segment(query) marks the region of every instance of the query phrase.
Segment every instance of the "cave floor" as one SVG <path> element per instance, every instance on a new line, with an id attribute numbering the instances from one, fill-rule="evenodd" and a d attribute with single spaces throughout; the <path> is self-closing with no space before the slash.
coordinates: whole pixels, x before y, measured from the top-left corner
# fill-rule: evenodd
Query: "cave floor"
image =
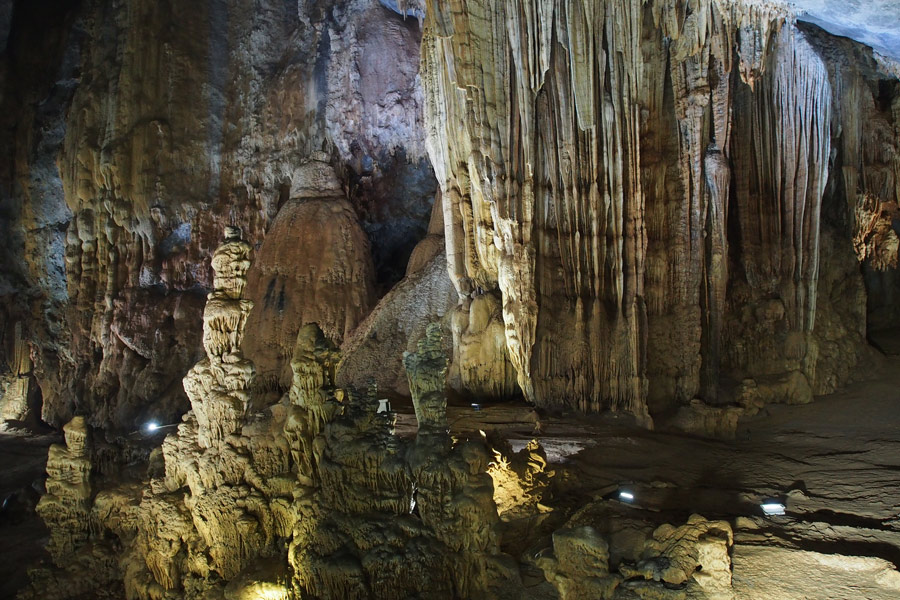
<path id="1" fill-rule="evenodd" d="M 737 597 L 750 599 L 861 598 L 900 598 L 900 576 L 894 568 L 900 564 L 900 356 L 888 356 L 870 379 L 852 384 L 838 393 L 817 398 L 811 405 L 771 405 L 754 418 L 742 420 L 735 440 L 711 440 L 683 434 L 645 431 L 616 418 L 538 417 L 529 407 L 506 405 L 450 410 L 451 427 L 460 434 L 479 429 L 500 429 L 518 449 L 535 436 L 541 441 L 557 474 L 550 507 L 566 516 L 590 501 L 613 497 L 623 488 L 635 494 L 633 504 L 616 503 L 618 515 L 681 524 L 692 513 L 735 523 L 734 584 Z M 785 516 L 764 517 L 760 505 L 764 499 L 778 499 L 786 505 Z"/>
<path id="2" fill-rule="evenodd" d="M 900 356 L 887 357 L 875 376 L 804 406 L 775 405 L 740 424 L 736 440 L 713 440 L 675 433 L 644 431 L 623 417 L 540 416 L 528 406 L 513 404 L 448 409 L 452 432 L 461 435 L 477 434 L 478 429 L 499 431 L 509 438 L 516 450 L 536 436 L 545 447 L 554 475 L 546 503 L 552 511 L 542 525 L 529 530 L 527 535 L 506 544 L 506 549 L 518 557 L 548 541 L 546 536 L 587 503 L 615 496 L 618 489 L 630 490 L 636 498 L 630 505 L 614 501 L 616 517 L 680 523 L 693 513 L 735 523 L 734 582 L 736 597 L 749 599 L 862 598 L 900 598 L 900 576 L 893 568 L 900 563 Z M 0 546 L 5 560 L 0 561 L 0 597 L 9 597 L 26 581 L 26 568 L 40 558 L 47 534 L 33 512 L 49 446 L 57 437 L 0 432 L 0 496 L 9 500 L 0 517 Z M 785 516 L 764 517 L 758 504 L 765 498 L 780 498 L 787 507 Z M 398 406 L 397 435 L 414 435 L 415 422 L 410 410 Z M 534 598 L 554 597 L 532 569 L 529 578 Z M 511 527 L 517 536 L 523 529 Z"/>

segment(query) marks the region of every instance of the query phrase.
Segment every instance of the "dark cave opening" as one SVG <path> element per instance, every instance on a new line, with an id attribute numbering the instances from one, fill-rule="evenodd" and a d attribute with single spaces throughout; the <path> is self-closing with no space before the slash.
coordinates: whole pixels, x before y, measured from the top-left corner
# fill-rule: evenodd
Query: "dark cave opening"
<path id="1" fill-rule="evenodd" d="M 346 171 L 350 200 L 355 209 L 362 227 L 370 241 L 376 277 L 376 294 L 381 297 L 403 278 L 413 249 L 426 235 L 437 188 L 437 183 L 429 159 L 410 160 L 402 149 L 373 158 L 365 153 L 358 145 L 353 145 L 355 160 L 347 164 Z"/>

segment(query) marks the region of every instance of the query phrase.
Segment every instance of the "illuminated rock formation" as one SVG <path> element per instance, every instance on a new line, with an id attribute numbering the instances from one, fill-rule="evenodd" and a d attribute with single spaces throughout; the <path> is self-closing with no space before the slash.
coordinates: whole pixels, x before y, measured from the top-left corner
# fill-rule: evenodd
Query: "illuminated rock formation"
<path id="1" fill-rule="evenodd" d="M 539 406 L 629 412 L 647 424 L 650 412 L 666 415 L 696 399 L 717 404 L 721 378 L 752 379 L 762 388 L 772 379 L 801 376 L 806 395 L 829 390 L 847 378 L 836 357 L 850 355 L 855 363 L 865 343 L 858 330 L 842 328 L 833 313 L 860 308 L 855 292 L 843 303 L 830 301 L 833 287 L 819 287 L 820 271 L 843 267 L 842 248 L 823 252 L 820 221 L 827 181 L 841 179 L 852 196 L 858 181 L 896 181 L 896 161 L 862 158 L 855 143 L 863 124 L 841 139 L 848 162 L 844 173 L 830 173 L 833 105 L 851 106 L 834 92 L 861 89 L 835 80 L 851 72 L 828 63 L 783 8 L 772 3 L 660 0 L 652 2 L 525 3 L 445 2 L 427 14 L 423 58 L 429 150 L 442 191 L 451 277 L 462 298 L 486 292 L 499 297 L 508 356 L 523 394 Z M 858 164 L 878 166 L 878 179 L 862 180 L 851 175 Z M 896 140 L 888 140 L 873 152 L 896 155 Z M 895 199 L 896 189 L 880 185 L 879 198 Z M 498 372 L 493 385 L 505 387 L 504 373 Z M 816 321 L 820 295 L 825 313 Z"/>
<path id="2" fill-rule="evenodd" d="M 47 3 L 15 0 L 0 20 L 0 121 L 11 140 L 0 148 L 0 221 L 0 333 L 2 417 L 19 420 L 40 392 L 46 422 L 65 425 L 66 445 L 50 448 L 46 492 L 36 509 L 50 529 L 49 562 L 36 569 L 22 599 L 445 598 L 643 598 L 732 600 L 733 525 L 690 513 L 741 515 L 759 507 L 751 493 L 786 493 L 807 511 L 789 523 L 756 524 L 751 542 L 825 546 L 846 541 L 888 559 L 898 554 L 896 506 L 868 492 L 849 489 L 874 471 L 894 469 L 896 461 L 871 459 L 890 439 L 858 452 L 821 433 L 836 454 L 865 457 L 832 494 L 805 487 L 817 467 L 782 449 L 795 430 L 779 430 L 762 459 L 752 453 L 768 404 L 806 404 L 880 363 L 866 343 L 867 329 L 900 325 L 897 218 L 900 193 L 900 70 L 885 58 L 798 21 L 785 2 L 748 0 L 395 0 L 161 2 L 85 0 L 50 16 Z M 749 457 L 711 465 L 727 488 L 696 497 L 709 471 L 681 456 L 660 468 L 650 460 L 682 444 L 720 458 L 726 446 Z M 510 440 L 478 429 L 492 400 L 517 417 Z M 729 443 L 633 430 L 633 424 L 732 439 Z M 619 490 L 644 476 L 647 495 L 624 498 Z M 897 571 L 878 561 L 876 575 L 896 589 Z M 168 435 L 132 430 L 152 416 Z M 624 446 L 653 451 L 618 461 Z M 378 408 L 388 396 L 402 415 Z M 589 445 L 613 448 L 609 462 Z M 788 422 L 794 407 L 772 410 Z"/>
<path id="3" fill-rule="evenodd" d="M 542 512 L 547 509 L 538 505 L 544 500 L 543 496 L 549 485 L 550 478 L 554 475 L 554 471 L 549 468 L 546 453 L 536 438 L 527 444 L 518 452 L 514 452 L 507 441 L 489 435 L 488 442 L 492 450 L 492 458 L 487 470 L 493 481 L 494 497 L 499 516 L 505 520 L 512 520 Z"/>
<path id="4" fill-rule="evenodd" d="M 295 574 L 295 586 L 313 596 L 324 598 L 403 598 L 415 593 L 437 598 L 484 596 L 492 586 L 499 584 L 490 573 L 502 572 L 504 563 L 497 558 L 496 509 L 487 472 L 487 450 L 481 442 L 461 442 L 455 445 L 446 431 L 445 381 L 447 366 L 439 325 L 431 324 L 416 353 L 409 353 L 404 357 L 420 430 L 411 449 L 391 434 L 393 414 L 375 412 L 378 403 L 372 394 L 338 393 L 326 383 L 314 403 L 329 408 L 322 423 L 310 411 L 307 432 L 320 423 L 321 433 L 313 439 L 312 468 L 318 484 L 304 494 L 288 557 Z M 305 371 L 316 373 L 326 370 L 319 352 L 318 369 L 307 359 Z M 315 356 L 316 352 L 303 351 L 298 341 L 298 356 Z"/>
<path id="5" fill-rule="evenodd" d="M 33 367 L 28 344 L 23 335 L 23 326 L 22 322 L 16 322 L 13 327 L 13 346 L 8 363 L 9 374 L 0 376 L 0 383 L 3 387 L 0 397 L 0 421 L 7 420 L 23 420 L 28 416 L 29 408 L 28 401 L 32 389 L 31 372 Z"/>
<path id="6" fill-rule="evenodd" d="M 553 555 L 541 557 L 539 563 L 544 571 L 546 579 L 555 585 L 561 600 L 572 600 L 585 597 L 604 598 L 611 598 L 614 590 L 622 581 L 622 577 L 609 574 L 609 554 L 607 542 L 590 527 L 586 526 L 575 529 L 562 529 L 555 532 L 552 537 L 553 545 Z"/>
<path id="7" fill-rule="evenodd" d="M 42 496 L 36 508 L 37 513 L 50 530 L 50 538 L 46 548 L 51 558 L 50 564 L 39 566 L 29 573 L 32 583 L 20 591 L 19 597 L 25 600 L 44 598 L 74 598 L 111 585 L 119 577 L 115 552 L 95 540 L 97 522 L 94 517 L 93 492 L 96 491 L 92 481 L 92 445 L 91 433 L 84 417 L 76 416 L 63 427 L 65 444 L 52 444 L 47 461 L 46 495 Z"/>
<path id="8" fill-rule="evenodd" d="M 241 346 L 248 315 L 254 303 L 242 297 L 247 282 L 246 273 L 250 266 L 250 246 L 241 239 L 240 228 L 227 227 L 225 241 L 216 251 L 212 260 L 214 291 L 209 294 L 203 317 L 203 343 L 207 357 L 192 368 L 185 378 L 184 385 L 199 427 L 197 440 L 201 447 L 208 448 L 238 429 L 247 410 L 250 399 L 249 388 L 254 372 L 254 364 L 243 357 Z"/>
<path id="9" fill-rule="evenodd" d="M 451 329 L 453 336 L 453 354 L 452 369 L 458 381 L 457 388 L 478 399 L 507 399 L 519 393 L 517 375 L 508 355 L 501 303 L 494 293 L 477 294 L 462 298 L 451 314 Z"/>
<path id="10" fill-rule="evenodd" d="M 499 553 L 498 518 L 488 466 L 488 451 L 482 439 L 455 441 L 447 431 L 445 389 L 448 363 L 438 323 L 430 325 L 416 352 L 404 357 L 420 425 L 414 443 L 393 435 L 394 413 L 378 412 L 375 394 L 335 387 L 340 352 L 315 324 L 300 328 L 291 361 L 292 385 L 281 401 L 258 412 L 246 413 L 252 363 L 240 353 L 242 331 L 250 303 L 242 298 L 250 248 L 232 228 L 213 258 L 216 285 L 204 313 L 204 340 L 208 355 L 184 379 L 194 408 L 163 443 L 145 482 L 105 485 L 91 506 L 83 419 L 66 428 L 69 448 L 51 450 L 49 492 L 40 509 L 53 528 L 61 567 L 81 543 L 94 546 L 79 568 L 102 565 L 103 585 L 120 586 L 129 599 L 201 598 L 225 592 L 235 597 L 265 589 L 281 594 L 299 593 L 319 598 L 405 598 L 417 593 L 436 598 L 493 597 L 500 586 L 517 585 L 517 573 L 510 558 Z M 32 590 L 48 590 L 48 598 L 66 598 L 64 584 L 72 576 L 49 569 L 36 579 Z M 91 582 L 81 578 L 79 592 L 91 590 Z M 122 546 L 117 553 L 108 539 Z M 116 557 L 118 569 L 107 564 Z"/>
<path id="11" fill-rule="evenodd" d="M 678 527 L 668 524 L 659 526 L 644 543 L 638 561 L 619 564 L 618 573 L 610 569 L 610 545 L 599 532 L 589 525 L 557 530 L 552 536 L 552 552 L 548 548 L 536 559 L 547 579 L 557 589 L 561 600 L 590 597 L 611 600 L 633 598 L 654 598 L 675 599 L 696 598 L 727 600 L 733 599 L 730 551 L 733 544 L 732 528 L 727 522 L 709 521 L 698 515 L 692 515 L 685 524 Z"/>
<path id="12" fill-rule="evenodd" d="M 65 444 L 54 444 L 50 449 L 47 464 L 48 477 L 46 483 L 47 494 L 42 497 L 37 508 L 38 513 L 51 531 L 51 538 L 47 548 L 57 566 L 65 566 L 66 559 L 88 541 L 91 492 L 91 457 L 90 434 L 83 417 L 77 416 L 64 426 Z"/>

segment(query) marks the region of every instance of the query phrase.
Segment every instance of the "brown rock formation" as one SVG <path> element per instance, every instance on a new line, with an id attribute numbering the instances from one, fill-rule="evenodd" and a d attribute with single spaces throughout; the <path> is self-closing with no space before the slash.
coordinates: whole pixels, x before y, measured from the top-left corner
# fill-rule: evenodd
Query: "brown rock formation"
<path id="1" fill-rule="evenodd" d="M 448 275 L 445 251 L 442 203 L 438 200 L 434 203 L 427 235 L 415 246 L 407 265 L 406 276 L 379 301 L 369 315 L 345 341 L 342 347 L 342 359 L 338 384 L 343 387 L 366 388 L 373 382 L 380 395 L 410 397 L 410 392 L 402 360 L 403 352 L 415 352 L 417 341 L 425 335 L 427 324 L 440 321 L 445 324 L 444 331 L 449 331 L 445 317 L 456 305 L 458 297 Z M 458 377 L 451 374 L 450 386 L 465 393 L 461 386 Z M 452 353 L 450 336 L 446 336 L 445 343 L 448 353 Z M 454 362 L 452 369 L 459 363 Z"/>
<path id="2" fill-rule="evenodd" d="M 364 388 L 374 381 L 380 396 L 410 396 L 409 386 L 402 362 L 403 352 L 415 350 L 416 343 L 424 334 L 428 323 L 440 321 L 456 306 L 457 296 L 447 274 L 447 264 L 442 250 L 414 272 L 409 274 L 381 299 L 369 315 L 346 340 L 342 347 L 342 360 L 338 384 L 345 387 Z M 449 335 L 445 342 L 448 352 L 453 352 Z M 451 385 L 459 381 L 451 378 Z"/>
<path id="3" fill-rule="evenodd" d="M 18 0 L 8 52 L 0 50 L 0 124 L 13 140 L 0 154 L 0 244 L 10 258 L 0 266 L 1 417 L 21 419 L 40 390 L 47 422 L 65 425 L 66 444 L 49 450 L 47 490 L 36 509 L 50 528 L 50 563 L 36 570 L 23 598 L 231 599 L 236 598 L 521 598 L 528 576 L 534 596 L 732 600 L 733 533 L 730 523 L 686 515 L 683 496 L 701 489 L 705 473 L 691 461 L 692 487 L 654 480 L 646 509 L 613 499 L 619 489 L 574 484 L 580 468 L 605 485 L 646 469 L 646 458 L 597 465 L 600 454 L 581 453 L 555 478 L 538 440 L 516 453 L 507 441 L 456 426 L 479 410 L 447 406 L 448 388 L 473 399 L 507 400 L 521 395 L 538 408 L 523 417 L 511 402 L 509 431 L 560 425 L 567 412 L 624 412 L 641 425 L 665 424 L 690 433 L 735 438 L 740 417 L 759 414 L 770 403 L 804 404 L 850 380 L 867 362 L 866 319 L 886 327 L 900 323 L 897 216 L 900 193 L 900 88 L 896 71 L 858 46 L 797 23 L 784 3 L 749 0 L 442 0 L 394 0 L 158 2 L 139 0 L 73 2 L 57 16 Z M 897 550 L 895 513 L 836 514 L 829 505 L 853 502 L 813 490 L 805 517 L 823 547 L 848 531 L 886 555 Z M 385 395 L 411 396 L 417 429 L 397 435 L 398 416 L 378 407 Z M 187 407 L 191 408 L 158 448 L 131 425 L 148 415 L 174 424 Z M 740 496 L 737 511 L 757 508 L 737 473 L 706 507 Z M 616 444 L 658 449 L 677 437 L 630 431 Z M 599 440 L 550 439 L 560 454 Z M 794 474 L 787 458 L 761 490 Z M 61 64 L 58 77 L 29 73 L 31 65 Z M 704 441 L 699 449 L 760 449 Z M 610 432 L 586 417 L 578 432 Z M 432 206 L 433 180 L 426 148 L 441 190 Z M 897 572 L 876 564 L 892 587 Z M 742 467 L 768 472 L 763 458 Z M 805 495 L 798 480 L 787 494 Z"/>
<path id="4" fill-rule="evenodd" d="M 329 338 L 340 344 L 369 312 L 374 302 L 374 273 L 368 240 L 357 222 L 351 205 L 346 199 L 332 168 L 325 162 L 311 160 L 295 172 L 289 199 L 279 211 L 258 252 L 248 276 L 247 297 L 253 301 L 255 308 L 249 315 L 245 351 L 256 358 L 258 387 L 282 392 L 290 386 L 290 362 L 298 332 L 303 325 L 316 322 Z"/>

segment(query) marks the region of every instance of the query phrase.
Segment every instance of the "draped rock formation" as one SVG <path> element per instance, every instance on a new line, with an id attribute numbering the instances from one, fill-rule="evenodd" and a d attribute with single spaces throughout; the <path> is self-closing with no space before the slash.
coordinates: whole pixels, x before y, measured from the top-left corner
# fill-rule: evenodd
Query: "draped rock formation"
<path id="1" fill-rule="evenodd" d="M 29 346 L 24 335 L 22 322 L 16 322 L 11 326 L 12 332 L 11 338 L 12 344 L 12 351 L 7 354 L 9 359 L 6 365 L 8 372 L 0 376 L 0 385 L 2 389 L 0 397 L 0 420 L 22 420 L 29 416 L 29 400 L 34 388 L 32 380 L 32 364 Z"/>
<path id="2" fill-rule="evenodd" d="M 369 312 L 374 301 L 374 272 L 368 242 L 330 165 L 314 158 L 297 170 L 291 186 L 290 199 L 281 207 L 260 248 L 248 275 L 248 298 L 252 299 L 255 308 L 249 315 L 245 350 L 256 358 L 257 386 L 277 391 L 279 395 L 290 386 L 290 361 L 299 329 L 305 324 L 316 323 L 336 343 L 341 343 Z"/>
<path id="3" fill-rule="evenodd" d="M 864 342 L 858 329 L 816 330 L 821 257 L 843 264 L 844 247 L 823 254 L 820 231 L 823 199 L 831 173 L 835 79 L 828 65 L 785 10 L 773 4 L 713 0 L 595 1 L 581 2 L 438 2 L 426 17 L 423 65 L 429 150 L 442 191 L 449 268 L 463 308 L 486 294 L 499 298 L 506 348 L 491 348 L 495 354 L 507 353 L 524 396 L 539 406 L 630 412 L 643 423 L 700 399 L 713 404 L 732 399 L 722 393 L 722 381 L 750 381 L 758 387 L 790 385 L 802 401 L 847 379 L 832 358 L 849 349 L 854 363 Z M 859 296 L 852 293 L 849 304 L 859 308 Z"/>

